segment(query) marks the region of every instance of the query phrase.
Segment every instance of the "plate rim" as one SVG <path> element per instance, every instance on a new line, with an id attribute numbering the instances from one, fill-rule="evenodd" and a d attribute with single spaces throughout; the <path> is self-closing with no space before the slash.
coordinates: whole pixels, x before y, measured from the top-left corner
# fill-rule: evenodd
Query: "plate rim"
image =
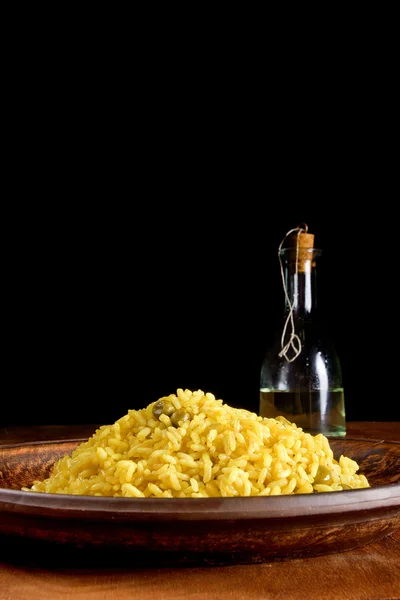
<path id="1" fill-rule="evenodd" d="M 43 493 L 3 487 L 0 479 L 0 515 L 9 512 L 33 516 L 69 518 L 103 518 L 110 520 L 116 517 L 131 521 L 148 518 L 163 520 L 173 517 L 188 521 L 200 520 L 206 521 L 295 518 L 306 515 L 314 517 L 367 512 L 389 512 L 398 510 L 400 515 L 400 482 L 373 485 L 372 487 L 332 492 L 265 497 L 171 498 L 131 498 L 101 497 L 67 494 Z M 40 440 L 0 445 L 0 451 L 27 447 L 79 443 L 88 440 L 88 437 L 47 440 Z M 382 443 L 392 446 L 400 446 L 400 441 L 391 441 L 354 437 L 343 437 L 338 441 L 367 442 L 373 446 Z"/>

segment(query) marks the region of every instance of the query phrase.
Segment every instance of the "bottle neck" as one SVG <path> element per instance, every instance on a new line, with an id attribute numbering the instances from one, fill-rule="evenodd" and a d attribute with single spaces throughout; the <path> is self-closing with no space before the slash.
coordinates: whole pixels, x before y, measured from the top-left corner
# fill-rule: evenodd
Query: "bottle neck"
<path id="1" fill-rule="evenodd" d="M 316 311 L 318 303 L 317 292 L 316 270 L 315 268 L 308 272 L 291 273 L 288 269 L 285 279 L 287 291 L 288 299 L 285 297 L 285 313 L 290 310 L 289 300 L 292 305 L 293 313 L 298 316 L 309 315 Z"/>
<path id="2" fill-rule="evenodd" d="M 318 305 L 317 272 L 317 259 L 321 252 L 316 250 L 310 250 L 310 257 L 305 260 L 292 260 L 295 255 L 293 251 L 286 253 L 282 262 L 282 266 L 284 270 L 284 278 L 287 295 L 285 295 L 285 310 L 286 314 L 291 308 L 295 317 L 305 317 L 310 316 L 317 311 Z"/>

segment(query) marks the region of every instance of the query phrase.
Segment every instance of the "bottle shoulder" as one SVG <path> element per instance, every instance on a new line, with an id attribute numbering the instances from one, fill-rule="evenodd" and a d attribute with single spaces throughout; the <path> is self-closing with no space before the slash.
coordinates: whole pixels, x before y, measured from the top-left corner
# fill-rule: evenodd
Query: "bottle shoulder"
<path id="1" fill-rule="evenodd" d="M 266 354 L 271 352 L 275 353 L 279 353 L 284 346 L 294 337 L 299 341 L 294 343 L 301 343 L 302 353 L 309 355 L 318 352 L 329 355 L 337 355 L 334 338 L 330 331 L 327 327 L 322 327 L 315 323 L 308 322 L 302 324 L 292 330 L 291 326 L 277 328 L 266 337 Z"/>
<path id="2" fill-rule="evenodd" d="M 342 373 L 340 360 L 332 338 L 327 331 L 322 328 L 308 327 L 294 329 L 296 338 L 290 344 L 292 331 L 289 327 L 283 339 L 281 330 L 268 343 L 261 366 L 261 386 L 273 389 L 286 388 L 292 388 L 298 386 L 327 386 L 331 388 L 340 388 L 342 384 Z"/>

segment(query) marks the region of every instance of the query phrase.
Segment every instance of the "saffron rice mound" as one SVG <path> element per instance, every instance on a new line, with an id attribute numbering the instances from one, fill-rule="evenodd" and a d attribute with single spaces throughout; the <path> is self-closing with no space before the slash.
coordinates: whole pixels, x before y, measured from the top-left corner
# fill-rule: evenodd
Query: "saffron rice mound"
<path id="1" fill-rule="evenodd" d="M 22 490 L 46 493 L 137 498 L 185 498 L 267 496 L 339 491 L 349 489 L 370 487 L 365 475 L 357 474 L 359 467 L 355 461 L 342 455 L 339 460 L 335 459 L 327 438 L 321 434 L 313 436 L 282 417 L 265 418 L 246 410 L 230 407 L 211 393 L 178 389 L 177 393 L 164 397 L 140 410 L 131 410 L 112 425 L 101 426 L 88 440 L 82 443 L 69 455 L 63 457 L 54 464 L 48 478 L 34 483 Z"/>

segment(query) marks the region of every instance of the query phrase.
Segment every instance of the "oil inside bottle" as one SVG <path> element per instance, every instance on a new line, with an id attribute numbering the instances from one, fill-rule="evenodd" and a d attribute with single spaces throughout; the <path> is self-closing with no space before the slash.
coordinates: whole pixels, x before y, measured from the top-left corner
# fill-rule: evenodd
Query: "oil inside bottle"
<path id="1" fill-rule="evenodd" d="M 314 435 L 321 433 L 327 436 L 339 437 L 346 435 L 346 423 L 344 393 L 343 388 L 339 388 L 323 390 L 291 390 L 285 391 L 266 388 L 260 390 L 260 399 L 259 414 L 264 417 L 273 418 L 281 416 L 300 427 L 306 432 Z"/>

